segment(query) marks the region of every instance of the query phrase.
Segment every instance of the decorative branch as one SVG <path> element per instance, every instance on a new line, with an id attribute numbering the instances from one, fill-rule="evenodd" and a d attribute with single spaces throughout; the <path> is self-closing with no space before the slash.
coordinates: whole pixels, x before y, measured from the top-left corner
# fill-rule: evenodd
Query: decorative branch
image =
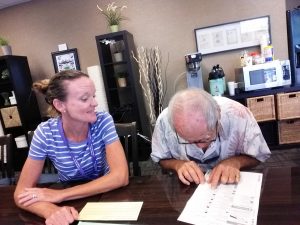
<path id="1" fill-rule="evenodd" d="M 148 105 L 150 115 L 149 116 L 151 124 L 155 123 L 156 119 L 163 109 L 163 102 L 166 92 L 164 83 L 162 77 L 162 70 L 161 68 L 162 64 L 162 60 L 161 53 L 158 47 L 148 49 L 140 46 L 137 50 L 137 58 L 135 57 L 133 51 L 132 53 L 133 57 L 139 65 L 139 82 L 142 88 L 146 101 Z"/>

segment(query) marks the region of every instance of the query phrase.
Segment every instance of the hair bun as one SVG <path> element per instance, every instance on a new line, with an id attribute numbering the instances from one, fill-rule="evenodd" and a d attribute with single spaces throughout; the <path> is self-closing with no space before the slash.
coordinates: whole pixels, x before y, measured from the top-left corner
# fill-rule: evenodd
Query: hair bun
<path id="1" fill-rule="evenodd" d="M 34 89 L 44 94 L 45 95 L 48 89 L 49 84 L 50 80 L 49 79 L 45 79 L 43 80 L 39 80 L 41 81 L 34 82 L 32 86 L 33 88 Z"/>

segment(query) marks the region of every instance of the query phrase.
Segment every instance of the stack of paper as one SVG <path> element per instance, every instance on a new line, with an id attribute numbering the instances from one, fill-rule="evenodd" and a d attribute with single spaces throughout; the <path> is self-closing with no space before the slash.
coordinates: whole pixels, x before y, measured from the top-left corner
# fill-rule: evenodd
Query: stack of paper
<path id="1" fill-rule="evenodd" d="M 192 196 L 187 203 L 183 211 L 177 220 L 191 224 L 212 225 L 234 224 L 245 225 L 256 225 L 261 187 L 262 179 L 262 174 L 260 173 L 241 172 L 241 178 L 239 184 L 229 184 L 225 185 L 221 184 L 215 189 L 212 189 L 208 183 L 202 184 L 199 185 Z"/>
<path id="2" fill-rule="evenodd" d="M 88 202 L 81 211 L 79 215 L 79 220 L 86 221 L 136 221 L 139 215 L 143 202 Z M 81 224 L 86 224 L 84 223 L 78 223 Z"/>

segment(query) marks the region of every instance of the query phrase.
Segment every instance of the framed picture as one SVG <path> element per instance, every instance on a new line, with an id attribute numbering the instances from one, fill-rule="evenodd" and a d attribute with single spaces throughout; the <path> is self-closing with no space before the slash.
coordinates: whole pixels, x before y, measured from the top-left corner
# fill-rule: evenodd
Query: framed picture
<path id="1" fill-rule="evenodd" d="M 267 35 L 271 44 L 270 21 L 270 16 L 265 16 L 249 19 L 233 22 L 217 25 L 200 28 L 195 29 L 195 35 L 197 46 L 197 51 L 204 55 L 214 53 L 250 47 L 260 45 L 260 40 L 263 35 Z"/>
<path id="2" fill-rule="evenodd" d="M 52 52 L 52 57 L 55 70 L 55 73 L 66 70 L 80 70 L 79 60 L 78 57 L 77 48 L 73 48 L 73 49 L 64 50 L 62 51 Z"/>

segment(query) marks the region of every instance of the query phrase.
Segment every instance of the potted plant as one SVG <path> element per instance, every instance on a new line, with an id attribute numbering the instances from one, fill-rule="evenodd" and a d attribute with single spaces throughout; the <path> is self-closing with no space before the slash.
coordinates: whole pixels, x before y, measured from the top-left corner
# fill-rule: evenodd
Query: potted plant
<path id="1" fill-rule="evenodd" d="M 0 38 L 0 45 L 3 52 L 3 55 L 10 55 L 12 54 L 12 50 L 10 45 L 9 44 L 7 40 L 1 37 Z"/>
<path id="2" fill-rule="evenodd" d="M 116 2 L 113 2 L 107 5 L 106 9 L 102 9 L 98 4 L 97 7 L 107 20 L 108 25 L 109 25 L 112 32 L 115 32 L 119 30 L 119 26 L 121 21 L 126 19 L 126 18 L 122 16 L 122 13 L 123 9 L 127 8 L 127 6 L 118 6 L 114 3 Z"/>
<path id="3" fill-rule="evenodd" d="M 127 75 L 127 73 L 125 72 L 117 72 L 116 74 L 115 72 L 115 77 L 117 81 L 118 87 L 126 87 L 127 85 L 126 79 Z"/>

